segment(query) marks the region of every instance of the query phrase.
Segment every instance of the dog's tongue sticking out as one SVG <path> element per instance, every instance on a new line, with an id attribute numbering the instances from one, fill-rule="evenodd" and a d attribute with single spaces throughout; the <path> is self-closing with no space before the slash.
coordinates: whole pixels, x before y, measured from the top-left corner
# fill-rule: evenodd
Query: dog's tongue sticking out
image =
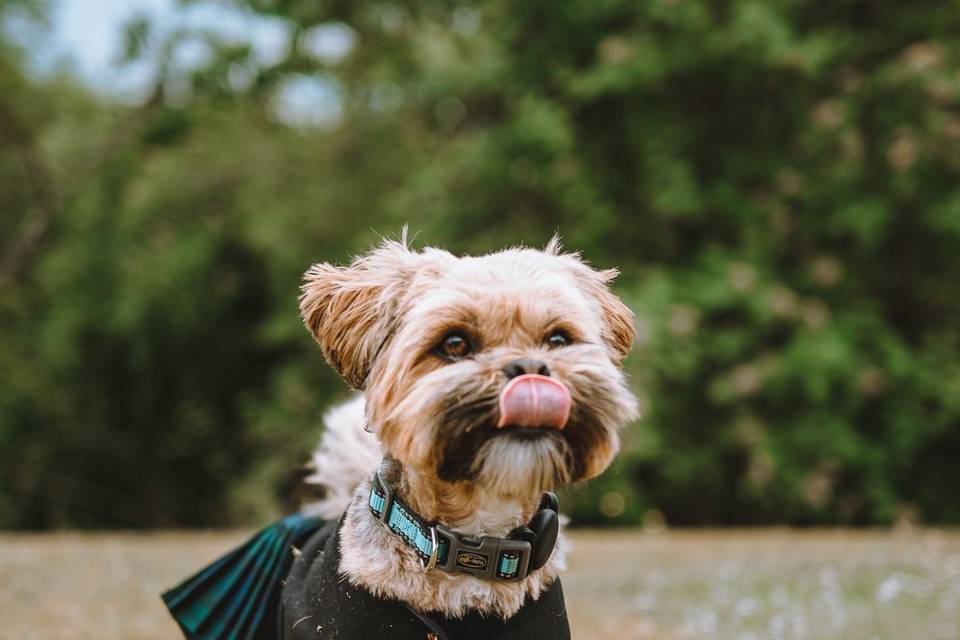
<path id="1" fill-rule="evenodd" d="M 500 416 L 497 427 L 515 426 L 520 427 L 550 427 L 563 430 L 568 420 L 571 407 L 571 396 L 567 387 L 556 379 L 536 374 L 525 374 L 513 378 L 502 391 L 499 400 Z"/>

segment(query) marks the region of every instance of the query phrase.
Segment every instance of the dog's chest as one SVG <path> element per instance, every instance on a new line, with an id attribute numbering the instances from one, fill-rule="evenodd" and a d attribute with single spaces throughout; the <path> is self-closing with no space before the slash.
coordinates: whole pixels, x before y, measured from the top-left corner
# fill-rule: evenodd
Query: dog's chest
<path id="1" fill-rule="evenodd" d="M 471 614 L 461 619 L 450 619 L 436 615 L 420 617 L 399 602 L 379 600 L 364 590 L 355 587 L 338 575 L 339 557 L 339 532 L 330 533 L 316 535 L 308 541 L 290 571 L 282 593 L 281 638 L 288 640 L 357 640 L 373 638 L 424 640 L 432 633 L 440 639 L 474 640 L 495 638 L 506 640 L 569 640 L 570 634 L 559 579 L 534 602 L 529 602 L 513 617 L 507 621 Z"/>

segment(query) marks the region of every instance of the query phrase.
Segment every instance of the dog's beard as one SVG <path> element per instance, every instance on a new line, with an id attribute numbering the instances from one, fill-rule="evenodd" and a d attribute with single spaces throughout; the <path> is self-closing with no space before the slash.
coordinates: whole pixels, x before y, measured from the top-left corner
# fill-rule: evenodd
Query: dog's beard
<path id="1" fill-rule="evenodd" d="M 511 495 L 534 488 L 538 491 L 569 482 L 575 460 L 570 446 L 560 431 L 538 428 L 499 428 L 495 426 L 498 395 L 494 394 L 463 406 L 457 406 L 455 397 L 447 409 L 440 414 L 437 426 L 437 476 L 442 480 L 453 482 L 464 480 L 474 481 L 502 495 Z"/>
<path id="2" fill-rule="evenodd" d="M 632 395 L 627 391 L 621 373 L 608 363 L 587 357 L 575 364 L 568 360 L 563 379 L 571 391 L 572 407 L 569 420 L 564 429 L 497 427 L 499 396 L 506 380 L 484 369 L 478 364 L 449 366 L 420 381 L 418 394 L 437 383 L 427 407 L 421 407 L 420 427 L 432 433 L 432 459 L 439 479 L 449 482 L 468 480 L 502 495 L 519 495 L 546 490 L 596 475 L 605 468 L 618 448 L 617 430 L 633 414 Z"/>

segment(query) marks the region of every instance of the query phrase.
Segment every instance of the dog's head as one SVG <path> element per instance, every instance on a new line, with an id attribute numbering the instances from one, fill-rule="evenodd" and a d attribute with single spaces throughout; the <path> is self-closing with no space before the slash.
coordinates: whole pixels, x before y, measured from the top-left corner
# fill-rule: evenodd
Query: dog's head
<path id="1" fill-rule="evenodd" d="M 376 432 L 386 453 L 404 464 L 448 482 L 469 481 L 504 495 L 525 495 L 597 475 L 607 467 L 618 449 L 618 429 L 635 415 L 636 400 L 627 387 L 621 367 L 633 340 L 633 314 L 607 288 L 616 271 L 595 271 L 573 254 L 563 254 L 556 238 L 542 251 L 525 248 L 511 249 L 480 257 L 459 257 L 431 247 L 414 253 L 404 243 L 388 241 L 344 268 L 318 263 L 307 272 L 300 302 L 303 318 L 331 365 L 354 387 L 364 391 L 370 428 Z"/>

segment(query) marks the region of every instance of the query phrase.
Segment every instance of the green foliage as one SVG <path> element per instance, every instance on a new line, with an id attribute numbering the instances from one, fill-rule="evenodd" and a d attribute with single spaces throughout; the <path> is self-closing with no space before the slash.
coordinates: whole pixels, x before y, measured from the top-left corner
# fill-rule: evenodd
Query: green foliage
<path id="1" fill-rule="evenodd" d="M 934 522 L 960 522 L 960 324 L 960 155 L 960 51 L 954 38 L 960 15 L 945 3 L 686 2 L 554 1 L 466 3 L 237 2 L 238 7 L 291 24 L 289 56 L 267 66 L 247 47 L 206 34 L 178 33 L 156 62 L 164 74 L 142 107 L 113 106 L 61 81 L 25 79 L 15 55 L 0 61 L 0 232 L 2 239 L 0 385 L 0 526 L 195 525 L 247 521 L 274 511 L 279 490 L 315 438 L 320 411 L 347 390 L 327 369 L 298 320 L 295 300 L 300 273 L 314 260 L 344 260 L 408 221 L 421 242 L 466 252 L 545 242 L 555 229 L 597 266 L 621 266 L 617 290 L 637 313 L 638 349 L 627 362 L 643 401 L 645 418 L 626 432 L 624 452 L 608 475 L 571 493 L 575 523 L 632 523 L 655 508 L 671 523 L 883 523 L 912 514 Z M 277 119 L 277 97 L 292 78 L 318 79 L 336 91 L 341 115 L 335 126 L 294 128 Z M 349 28 L 355 44 L 342 61 L 312 57 L 303 43 L 313 27 Z M 186 72 L 166 63 L 177 43 L 195 36 L 212 48 L 204 68 Z M 150 26 L 140 20 L 128 29 L 127 55 L 150 55 Z"/>

